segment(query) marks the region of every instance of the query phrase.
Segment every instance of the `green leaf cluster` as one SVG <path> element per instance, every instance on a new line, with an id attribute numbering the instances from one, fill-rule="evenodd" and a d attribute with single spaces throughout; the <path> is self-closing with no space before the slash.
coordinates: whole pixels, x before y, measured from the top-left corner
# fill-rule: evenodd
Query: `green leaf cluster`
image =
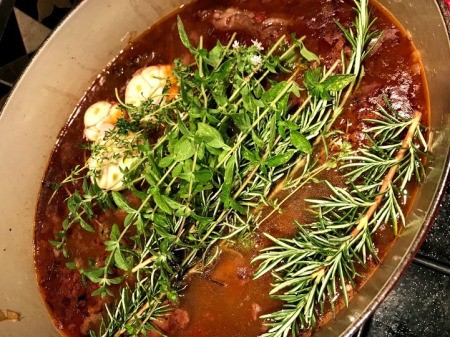
<path id="1" fill-rule="evenodd" d="M 414 121 L 399 115 L 386 100 L 389 111 L 380 106 L 377 119 L 365 120 L 368 126 L 366 133 L 371 136 L 369 145 L 340 158 L 340 167 L 347 179 L 345 187 L 337 187 L 325 181 L 331 195 L 326 198 L 308 200 L 316 214 L 316 221 L 303 225 L 297 224 L 299 232 L 293 239 L 275 238 L 267 234 L 265 235 L 274 243 L 253 260 L 260 263 L 254 277 L 258 278 L 267 273 L 273 273 L 275 281 L 270 295 L 285 302 L 282 310 L 262 316 L 270 328 L 267 337 L 282 336 L 291 331 L 296 335 L 297 330 L 303 331 L 314 327 L 320 314 L 324 313 L 325 304 L 329 303 L 334 311 L 335 297 L 342 296 L 347 306 L 349 301 L 348 288 L 357 288 L 355 281 L 360 275 L 357 270 L 365 266 L 368 259 L 378 260 L 377 252 L 372 237 L 383 224 L 391 224 L 395 235 L 398 234 L 399 222 L 406 227 L 405 218 L 400 200 L 409 181 L 420 182 L 425 173 L 422 161 L 427 147 L 421 126 L 414 130 L 414 137 L 401 161 L 396 159 L 397 152 L 402 149 L 403 138 Z M 390 182 L 385 192 L 380 191 L 383 182 L 389 171 L 398 165 L 396 175 Z M 370 207 L 376 203 L 377 198 L 381 198 L 376 211 L 367 219 L 367 213 Z"/>
<path id="2" fill-rule="evenodd" d="M 307 70 L 305 73 L 305 86 L 310 94 L 317 97 L 327 101 L 332 99 L 332 95 L 337 92 L 341 91 L 351 83 L 355 81 L 356 75 L 334 75 L 330 76 L 326 79 L 323 79 L 324 70 L 320 67 L 313 70 Z"/>
<path id="3" fill-rule="evenodd" d="M 178 97 L 157 102 L 150 98 L 138 106 L 121 105 L 130 118 L 120 120 L 114 129 L 106 134 L 104 143 L 90 145 L 91 158 L 97 158 L 100 166 L 92 170 L 88 165 L 66 181 L 72 182 L 83 178 L 83 188 L 68 197 L 70 214 L 60 235 L 53 243 L 58 248 L 64 249 L 68 229 L 77 224 L 89 231 L 95 231 L 99 212 L 108 209 L 119 210 L 125 214 L 124 222 L 113 226 L 105 243 L 107 254 L 104 264 L 93 264 L 90 269 L 80 270 L 82 276 L 100 286 L 94 295 L 111 296 L 113 287 L 121 290 L 119 302 L 109 316 L 109 321 L 102 325 L 101 336 L 110 336 L 123 329 L 132 334 L 139 334 L 154 329 L 151 318 L 164 311 L 164 298 L 176 302 L 182 278 L 188 270 L 207 260 L 212 248 L 219 240 L 239 237 L 256 227 L 258 216 L 253 211 L 262 204 L 269 205 L 269 195 L 275 185 L 293 174 L 298 163 L 311 157 L 314 141 L 325 129 L 339 94 L 354 78 L 350 76 L 325 74 L 312 75 L 314 82 L 308 83 L 309 103 L 301 106 L 293 105 L 292 98 L 301 96 L 301 86 L 294 81 L 297 74 L 309 62 L 319 63 L 319 58 L 305 47 L 301 39 L 294 38 L 290 46 L 283 37 L 265 53 L 256 45 L 246 46 L 235 43 L 235 36 L 226 45 L 219 42 L 210 50 L 203 48 L 201 38 L 198 46 L 194 47 L 189 40 L 180 19 L 178 26 L 181 41 L 191 54 L 195 62 L 189 65 L 175 59 L 173 71 L 179 91 Z M 103 165 L 107 165 L 124 156 L 133 157 L 133 164 L 122 170 L 125 191 L 104 191 L 97 186 L 96 178 Z M 167 94 L 172 84 L 169 80 L 163 92 Z M 138 313 L 147 319 L 141 321 L 134 316 Z"/>

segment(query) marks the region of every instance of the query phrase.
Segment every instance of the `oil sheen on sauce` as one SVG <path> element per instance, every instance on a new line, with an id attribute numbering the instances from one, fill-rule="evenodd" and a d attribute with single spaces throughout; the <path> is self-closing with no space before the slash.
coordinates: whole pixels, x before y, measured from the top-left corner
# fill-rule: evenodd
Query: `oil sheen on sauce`
<path id="1" fill-rule="evenodd" d="M 225 0 L 221 1 L 197 0 L 151 27 L 134 41 L 103 71 L 83 97 L 73 116 L 62 131 L 49 163 L 44 179 L 37 209 L 35 233 L 35 264 L 42 293 L 57 327 L 64 334 L 71 337 L 84 336 L 99 323 L 105 304 L 114 302 L 112 298 L 101 299 L 90 295 L 95 288 L 91 283 L 84 285 L 78 272 L 66 269 L 64 257 L 49 244 L 68 212 L 65 203 L 66 193 L 61 189 L 49 203 L 54 184 L 62 181 L 72 168 L 85 162 L 85 154 L 82 147 L 83 114 L 87 107 L 99 100 L 115 100 L 115 87 L 123 98 L 126 83 L 138 69 L 146 66 L 172 63 L 175 58 L 189 60 L 189 55 L 179 40 L 176 25 L 176 15 L 180 15 L 191 40 L 195 43 L 203 36 L 205 47 L 210 48 L 219 40 L 225 44 L 236 30 L 239 42 L 248 44 L 257 37 L 266 47 L 275 41 L 276 32 L 260 30 L 256 23 L 261 19 L 281 19 L 288 23 L 287 32 L 306 37 L 304 42 L 308 48 L 320 56 L 324 63 L 329 66 L 339 57 L 342 49 L 347 48 L 344 37 L 332 20 L 336 19 L 345 25 L 353 21 L 352 0 Z M 241 244 L 224 249 L 213 267 L 204 273 L 189 276 L 175 316 L 165 322 L 169 336 L 256 337 L 264 331 L 260 315 L 280 308 L 280 303 L 269 298 L 271 276 L 266 276 L 255 281 L 251 277 L 255 268 L 249 262 L 267 242 L 257 232 L 251 245 Z M 384 94 L 392 101 L 394 107 L 407 116 L 417 109 L 428 115 L 428 103 L 425 84 L 418 54 L 409 38 L 377 4 L 371 4 L 371 14 L 378 19 L 373 27 L 385 33 L 365 62 L 365 76 L 360 86 L 348 102 L 337 126 L 346 132 L 350 141 L 357 145 L 362 139 L 363 120 L 374 110 Z M 305 187 L 287 203 L 282 214 L 276 214 L 261 226 L 259 233 L 266 231 L 275 236 L 288 237 L 296 233 L 292 221 L 309 221 L 304 198 L 321 196 L 327 193 L 326 189 L 315 185 Z M 111 211 L 99 217 L 102 227 L 94 234 L 75 227 L 68 238 L 68 247 L 71 257 L 84 263 L 90 258 L 102 260 L 104 256 L 104 234 L 112 224 L 123 220 L 123 215 Z M 252 15 L 254 25 L 239 25 L 229 30 L 220 29 L 214 15 L 220 13 L 226 16 L 227 10 L 239 10 Z M 382 258 L 395 239 L 389 227 L 378 233 L 374 240 Z M 327 179 L 339 184 L 341 179 L 334 171 L 325 172 Z M 373 263 L 363 272 L 367 276 L 376 267 Z M 409 196 L 414 195 L 415 186 L 409 186 Z"/>

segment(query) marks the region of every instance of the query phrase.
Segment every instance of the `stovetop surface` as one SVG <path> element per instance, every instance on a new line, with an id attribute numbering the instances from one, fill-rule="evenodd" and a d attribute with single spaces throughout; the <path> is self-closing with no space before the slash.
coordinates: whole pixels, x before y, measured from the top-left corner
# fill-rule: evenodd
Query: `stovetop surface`
<path id="1" fill-rule="evenodd" d="M 450 336 L 450 185 L 449 183 L 437 217 L 428 235 L 415 259 L 400 281 L 382 304 L 353 337 L 441 337 Z M 37 48 L 49 34 L 79 0 L 16 0 L 12 12 L 6 10 L 13 5 L 14 0 L 0 0 L 0 108 L 6 98 L 9 91 Z M 446 4 L 446 0 L 437 0 L 449 25 L 450 19 L 450 11 Z"/>

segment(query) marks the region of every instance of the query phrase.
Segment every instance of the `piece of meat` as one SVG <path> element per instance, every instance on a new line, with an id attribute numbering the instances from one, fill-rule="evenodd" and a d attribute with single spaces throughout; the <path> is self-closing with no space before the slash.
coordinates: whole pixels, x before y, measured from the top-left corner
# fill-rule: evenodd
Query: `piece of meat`
<path id="1" fill-rule="evenodd" d="M 175 309 L 169 317 L 169 331 L 174 331 L 181 330 L 185 329 L 188 324 L 190 320 L 188 312 L 185 310 L 179 309 Z"/>
<path id="2" fill-rule="evenodd" d="M 401 83 L 398 85 L 393 85 L 389 87 L 385 90 L 385 95 L 389 98 L 392 108 L 404 117 L 408 118 L 412 116 L 414 110 L 411 104 L 410 97 L 414 97 L 416 89 L 413 85 L 413 79 L 411 73 L 411 69 L 407 69 L 398 71 L 392 75 L 392 79 L 394 82 Z"/>
<path id="3" fill-rule="evenodd" d="M 351 143 L 354 148 L 360 147 L 363 144 L 368 145 L 368 139 L 366 130 L 367 126 L 363 121 L 365 119 L 377 119 L 377 116 L 375 112 L 378 108 L 378 105 L 384 105 L 382 87 L 381 83 L 374 81 L 367 81 L 363 80 L 355 92 L 348 107 L 350 114 L 356 117 L 359 122 L 357 123 L 350 123 L 345 119 L 341 121 L 341 125 L 339 126 L 345 134 L 344 139 Z"/>
<path id="4" fill-rule="evenodd" d="M 101 314 L 94 314 L 87 317 L 86 317 L 80 327 L 80 332 L 84 335 L 88 335 L 89 331 L 99 324 L 99 321 L 100 323 L 102 317 Z"/>
<path id="5" fill-rule="evenodd" d="M 321 55 L 325 64 L 328 68 L 332 66 L 336 61 L 341 59 L 342 50 L 347 57 L 350 57 L 352 53 L 352 49 L 348 44 L 346 39 L 342 31 L 336 26 L 328 25 L 321 28 L 322 34 L 322 38 L 330 47 L 327 49 L 327 53 Z M 327 9 L 327 12 L 333 13 L 332 7 Z M 342 69 L 339 63 L 337 70 L 338 72 Z M 326 15 L 331 15 L 330 13 Z"/>
<path id="6" fill-rule="evenodd" d="M 332 48 L 326 57 L 325 62 L 325 63 L 328 68 L 332 66 L 336 61 L 341 59 L 341 53 L 345 46 L 346 40 L 343 34 L 339 31 L 335 31 L 333 32 L 328 34 L 328 36 L 331 36 L 331 41 L 330 45 L 332 45 Z M 338 69 L 337 67 L 336 71 L 340 72 L 342 68 L 342 64 L 339 64 Z M 327 40 L 327 36 L 325 36 L 324 39 Z"/>
<path id="7" fill-rule="evenodd" d="M 400 40 L 400 34 L 397 28 L 390 28 L 383 31 L 381 37 L 372 49 L 370 54 L 373 55 L 377 53 L 383 44 L 384 46 L 388 45 L 391 47 L 399 44 Z"/>
<path id="8" fill-rule="evenodd" d="M 255 24 L 254 13 L 252 12 L 239 10 L 235 8 L 229 8 L 223 11 L 221 10 L 214 10 L 211 20 L 215 28 L 222 31 L 235 30 L 249 29 L 253 30 L 253 25 Z"/>
<path id="9" fill-rule="evenodd" d="M 336 3 L 326 3 L 322 6 L 322 10 L 321 13 L 324 20 L 328 20 L 334 17 L 336 12 Z"/>
<path id="10" fill-rule="evenodd" d="M 166 317 L 164 317 L 153 320 L 153 324 L 164 333 L 174 333 L 180 330 L 185 329 L 189 323 L 190 319 L 187 311 L 182 309 L 175 309 Z M 152 337 L 161 336 L 160 332 L 154 331 L 150 331 L 147 335 L 147 337 Z"/>
<path id="11" fill-rule="evenodd" d="M 258 320 L 259 316 L 259 315 L 262 310 L 261 306 L 256 303 L 252 303 L 251 307 L 252 309 L 252 318 L 254 321 Z"/>
<path id="12" fill-rule="evenodd" d="M 241 284 L 245 284 L 249 282 L 251 279 L 251 273 L 250 269 L 246 266 L 242 267 L 239 267 L 237 271 L 237 277 L 240 281 Z"/>
<path id="13" fill-rule="evenodd" d="M 71 300 L 76 299 L 81 296 L 86 294 L 86 289 L 83 285 L 81 276 L 78 271 L 72 270 L 65 268 L 60 268 L 60 279 L 64 284 L 63 292 L 64 291 L 63 297 L 64 296 Z"/>
<path id="14" fill-rule="evenodd" d="M 87 302 L 89 303 L 82 323 L 80 326 L 80 333 L 88 335 L 90 330 L 96 330 L 101 322 L 103 312 L 106 304 L 111 303 L 112 298 L 108 297 L 104 298 L 96 297 L 97 298 L 92 298 Z"/>
<path id="15" fill-rule="evenodd" d="M 222 10 L 203 11 L 200 16 L 203 20 L 209 20 L 216 29 L 220 31 L 243 32 L 254 37 L 264 42 L 267 42 L 267 40 L 276 39 L 280 37 L 287 32 L 287 28 L 291 25 L 290 21 L 286 19 L 277 17 L 267 17 L 264 12 L 254 12 L 246 10 L 241 10 L 233 7 Z"/>
<path id="16" fill-rule="evenodd" d="M 327 2 L 327 3 L 323 4 L 319 13 L 314 15 L 307 15 L 306 20 L 307 25 L 310 29 L 315 30 L 320 30 L 323 36 L 326 32 L 329 27 L 335 27 L 329 24 L 332 20 L 336 18 L 337 13 L 339 12 L 340 6 L 337 1 Z"/>

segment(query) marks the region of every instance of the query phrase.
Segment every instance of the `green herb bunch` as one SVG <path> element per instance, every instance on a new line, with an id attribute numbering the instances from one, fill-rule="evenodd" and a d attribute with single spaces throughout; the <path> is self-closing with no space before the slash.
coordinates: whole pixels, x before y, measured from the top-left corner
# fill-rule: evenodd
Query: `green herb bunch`
<path id="1" fill-rule="evenodd" d="M 389 111 L 381 107 L 376 119 L 364 121 L 371 126 L 365 131 L 371 135 L 370 144 L 362 148 L 358 153 L 340 158 L 340 169 L 346 172 L 346 188 L 337 187 L 326 181 L 331 194 L 329 198 L 308 200 L 317 214 L 315 222 L 298 226 L 299 234 L 291 239 L 278 239 L 265 234 L 275 244 L 263 250 L 253 261 L 260 263 L 255 275 L 256 279 L 271 271 L 276 281 L 270 295 L 285 302 L 283 309 L 277 312 L 262 316 L 271 330 L 263 336 L 298 336 L 300 332 L 314 327 L 318 316 L 323 313 L 325 303 L 329 303 L 333 311 L 335 302 L 340 295 L 348 306 L 348 290 L 356 288 L 355 279 L 360 276 L 357 271 L 358 267 L 365 267 L 368 258 L 378 259 L 376 249 L 372 241 L 372 237 L 382 224 L 391 223 L 397 235 L 399 219 L 405 226 L 405 217 L 398 201 L 403 194 L 407 183 L 412 180 L 420 181 L 424 175 L 423 159 L 427 146 L 420 124 L 421 114 L 416 112 L 412 119 L 403 118 L 394 111 L 387 102 Z"/>
<path id="2" fill-rule="evenodd" d="M 91 156 L 84 167 L 76 167 L 64 183 L 73 183 L 82 180 L 81 189 L 72 192 L 67 202 L 70 213 L 52 244 L 70 258 L 65 244 L 70 227 L 78 224 L 87 231 L 95 231 L 96 214 L 107 209 L 118 209 L 126 213 L 124 224 L 113 224 L 105 244 L 107 255 L 104 263 L 79 270 L 83 277 L 99 285 L 93 295 L 107 296 L 113 294 L 118 286 L 120 297 L 114 308 L 108 308 L 108 319 L 103 322 L 99 335 L 108 336 L 123 334 L 140 335 L 156 328 L 152 320 L 164 314 L 177 299 L 183 276 L 189 269 L 205 267 L 211 259 L 211 250 L 218 241 L 242 235 L 257 227 L 259 215 L 254 208 L 271 204 L 268 196 L 273 187 L 284 177 L 291 176 L 293 167 L 304 158 L 309 158 L 312 152 L 312 142 L 323 132 L 341 91 L 355 79 L 354 75 L 333 75 L 332 70 L 319 67 L 321 81 L 328 81 L 325 89 L 328 93 L 324 98 L 308 95 L 304 104 L 297 106 L 291 104 L 290 98 L 301 96 L 301 88 L 295 80 L 298 72 L 309 68 L 309 62 L 318 60 L 317 56 L 307 50 L 301 39 L 283 37 L 265 54 L 259 45 L 245 46 L 238 43 L 232 38 L 226 46 L 219 43 L 211 50 L 202 49 L 202 40 L 196 49 L 188 39 L 182 24 L 179 20 L 178 25 L 181 41 L 194 57 L 196 63 L 187 65 L 175 60 L 173 72 L 180 94 L 172 100 L 148 100 L 139 106 L 122 105 L 129 117 L 121 119 L 113 130 L 107 133 L 104 142 L 90 144 Z M 124 158 L 128 159 L 130 164 L 121 170 L 124 192 L 102 190 L 95 182 L 105 162 L 109 164 Z M 155 141 L 149 141 L 162 124 L 164 130 Z M 139 200 L 138 205 L 129 201 L 130 193 Z M 68 266 L 75 269 L 75 263 L 69 262 Z M 168 82 L 165 92 L 166 96 L 170 86 Z"/>
<path id="3" fill-rule="evenodd" d="M 348 306 L 348 288 L 356 288 L 355 280 L 359 275 L 356 268 L 364 267 L 369 256 L 378 259 L 372 237 L 382 224 L 391 223 L 397 235 L 399 221 L 405 226 L 405 219 L 398 200 L 403 194 L 407 183 L 412 180 L 419 181 L 424 175 L 423 158 L 427 148 L 420 122 L 421 114 L 417 111 L 411 119 L 400 116 L 385 98 L 385 108 L 380 106 L 375 119 L 364 121 L 370 126 L 365 132 L 370 136 L 368 145 L 337 157 L 339 169 L 347 179 L 346 186 L 342 188 L 325 181 L 331 193 L 330 198 L 309 200 L 316 215 L 316 221 L 309 224 L 297 224 L 299 233 L 292 239 L 276 238 L 266 234 L 274 245 L 265 249 L 253 261 L 258 263 L 255 279 L 270 272 L 275 280 L 270 295 L 285 302 L 281 310 L 261 317 L 269 328 L 263 337 L 300 336 L 303 331 L 313 329 L 327 302 L 334 311 L 334 302 L 341 296 Z M 377 41 L 380 35 L 373 29 L 366 1 L 355 1 L 356 20 L 354 24 L 355 30 L 345 28 L 338 22 L 354 52 L 342 73 L 355 75 L 359 80 L 351 82 L 340 104 L 334 107 L 337 112 L 328 122 L 331 127 L 355 85 L 364 75 L 363 61 L 375 44 L 371 40 Z M 316 71 L 308 71 L 305 75 L 305 83 L 314 96 L 328 99 L 328 91 L 323 91 L 325 82 L 319 83 L 320 73 Z"/>
<path id="4" fill-rule="evenodd" d="M 174 99 L 168 99 L 173 80 L 168 80 L 162 99 L 148 99 L 138 106 L 121 105 L 129 117 L 120 119 L 113 130 L 107 133 L 104 141 L 90 144 L 90 157 L 85 166 L 75 168 L 62 184 L 82 183 L 80 188 L 70 193 L 67 202 L 70 213 L 53 243 L 70 260 L 71 256 L 65 245 L 71 227 L 78 225 L 88 231 L 95 232 L 98 213 L 111 209 L 126 213 L 124 222 L 113 225 L 105 244 L 107 253 L 105 262 L 79 270 L 83 277 L 98 285 L 94 294 L 99 296 L 120 295 L 114 306 L 107 308 L 108 316 L 102 323 L 99 336 L 138 335 L 157 329 L 153 320 L 167 313 L 183 286 L 183 277 L 189 270 L 205 268 L 214 257 L 218 242 L 241 236 L 254 230 L 262 221 L 258 210 L 265 205 L 278 210 L 283 202 L 273 198 L 274 190 L 285 189 L 297 190 L 321 171 L 335 165 L 335 157 L 321 164 L 312 159 L 313 148 L 330 133 L 333 121 L 339 116 L 352 88 L 362 75 L 362 62 L 367 53 L 369 41 L 377 34 L 369 31 L 371 24 L 361 11 L 367 14 L 367 1 L 357 1 L 356 35 L 350 29 L 345 33 L 353 49 L 351 60 L 338 60 L 329 70 L 320 65 L 320 59 L 304 46 L 304 38 L 282 37 L 266 53 L 258 43 L 247 47 L 238 43 L 234 35 L 225 46 L 219 42 L 211 50 L 203 49 L 201 38 L 198 47 L 191 45 L 180 19 L 177 24 L 181 40 L 196 62 L 187 65 L 178 60 L 174 61 L 173 73 L 179 93 Z M 99 188 L 96 181 L 104 165 L 118 162 L 125 159 L 128 164 L 121 169 L 123 190 L 111 191 Z M 268 317 L 283 324 L 282 335 L 310 326 L 315 316 L 305 316 L 303 325 L 293 322 L 305 312 L 303 308 L 288 325 L 274 316 Z M 269 271 L 268 264 L 275 267 L 281 260 L 261 265 L 259 275 Z M 304 72 L 304 84 L 296 81 L 300 72 Z M 342 69 L 342 74 L 333 74 L 339 62 Z M 77 268 L 73 262 L 68 262 L 68 267 Z M 265 252 L 260 259 L 266 260 Z"/>

